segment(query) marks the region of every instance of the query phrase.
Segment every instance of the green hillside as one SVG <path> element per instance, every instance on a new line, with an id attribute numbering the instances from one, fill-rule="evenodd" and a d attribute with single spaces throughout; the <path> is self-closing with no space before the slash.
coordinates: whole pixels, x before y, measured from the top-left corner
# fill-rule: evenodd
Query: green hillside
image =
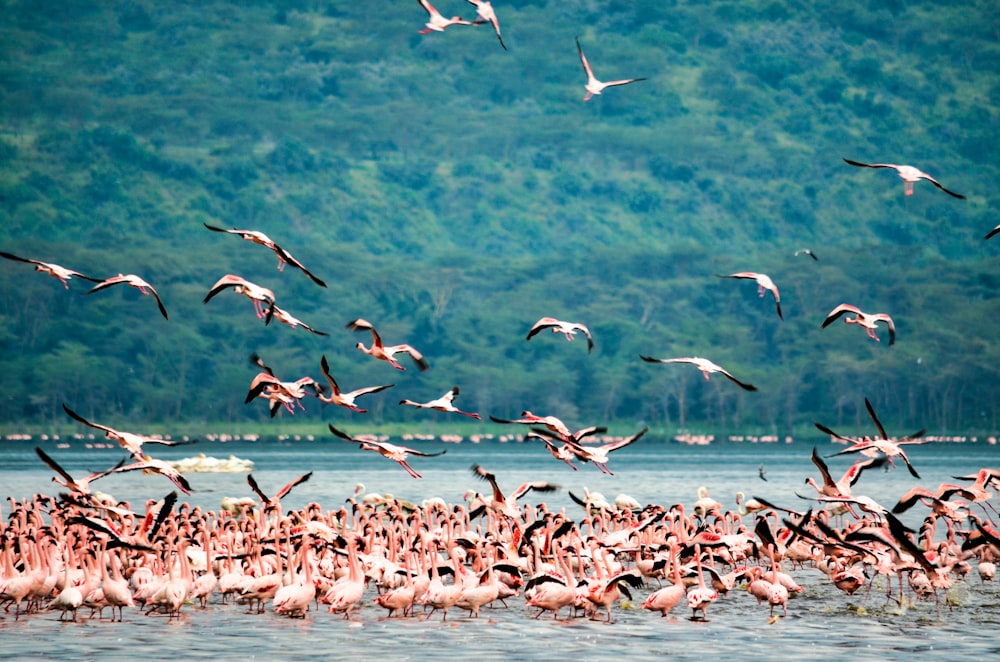
<path id="1" fill-rule="evenodd" d="M 122 285 L 84 297 L 91 284 L 75 279 L 68 287 L 15 261 L 0 260 L 1 431 L 58 425 L 79 432 L 60 404 L 110 425 L 198 430 L 200 426 L 344 423 L 355 434 L 388 424 L 416 429 L 457 422 L 443 414 L 397 407 L 398 399 L 430 400 L 459 384 L 462 408 L 510 418 L 525 409 L 558 416 L 572 425 L 607 424 L 623 434 L 644 423 L 671 433 L 679 429 L 805 433 L 816 419 L 847 433 L 871 432 L 862 401 L 869 396 L 891 433 L 995 433 L 1000 425 L 1000 239 L 982 240 L 997 223 L 1000 128 L 1000 23 L 993 3 L 869 2 L 495 2 L 508 50 L 502 50 L 489 24 L 418 35 L 428 17 L 418 3 L 144 1 L 49 3 L 0 1 L 0 251 L 66 266 L 96 278 L 134 272 L 155 286 L 170 314 L 168 322 L 135 290 Z M 391 382 L 397 387 L 364 400 L 365 416 L 306 400 L 306 411 L 271 422 L 264 402 L 244 403 L 256 350 L 283 380 L 314 376 L 324 353 L 344 390 Z M 203 305 L 211 285 L 228 272 L 273 289 L 281 307 L 329 337 L 255 319 L 250 302 L 227 291 Z M 360 316 L 373 322 L 388 344 L 408 342 L 426 354 L 432 369 L 399 371 L 361 355 L 345 323 Z M 819 328 L 828 311 L 843 302 L 894 317 L 898 342 L 891 348 L 842 323 Z M 274 252 L 208 229 L 203 224 L 264 231 L 329 285 L 321 289 L 293 267 L 277 272 Z M 924 181 L 908 197 L 894 171 L 853 168 L 841 159 L 916 165 L 968 199 L 956 200 Z M 760 390 L 747 394 L 718 374 L 707 383 L 692 366 L 644 364 L 640 356 L 706 356 Z M 596 349 L 546 333 L 525 342 L 526 331 L 542 315 L 588 324 Z M 573 39 L 577 36 L 599 79 L 648 78 L 583 102 L 585 78 Z M 751 282 L 715 278 L 738 270 L 768 273 L 781 289 L 784 322 Z M 467 2 L 436 0 L 443 15 L 475 16 Z"/>

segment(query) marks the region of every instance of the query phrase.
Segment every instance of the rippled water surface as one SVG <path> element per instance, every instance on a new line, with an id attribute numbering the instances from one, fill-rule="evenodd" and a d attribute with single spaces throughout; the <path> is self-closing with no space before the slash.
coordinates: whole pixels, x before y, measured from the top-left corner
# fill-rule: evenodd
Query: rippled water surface
<path id="1" fill-rule="evenodd" d="M 615 608 L 612 623 L 540 618 L 518 596 L 474 619 L 453 608 L 446 619 L 390 619 L 372 601 L 376 592 L 370 587 L 362 609 L 351 621 L 314 609 L 305 620 L 290 620 L 270 613 L 248 614 L 244 606 L 222 603 L 218 596 L 203 610 L 188 604 L 179 620 L 127 610 L 123 624 L 94 619 L 60 624 L 55 613 L 32 615 L 15 622 L 12 614 L 0 612 L 0 658 L 39 657 L 53 659 L 197 658 L 236 659 L 405 659 L 503 657 L 510 659 L 606 659 L 610 656 L 691 659 L 724 656 L 731 659 L 905 659 L 918 654 L 927 659 L 986 659 L 1000 652 L 1000 586 L 981 583 L 974 573 L 949 591 L 954 607 L 921 601 L 903 608 L 885 600 L 885 582 L 877 582 L 870 595 L 845 596 L 814 568 L 791 571 L 806 591 L 789 604 L 788 617 L 768 625 L 768 609 L 743 591 L 732 592 L 709 607 L 709 622 L 692 622 L 682 606 L 665 619 L 637 608 L 650 589 L 635 589 L 632 600 Z M 495 473 L 503 489 L 512 490 L 525 480 L 545 479 L 563 486 L 557 494 L 528 494 L 529 502 L 544 499 L 551 509 L 565 508 L 575 518 L 583 514 L 566 492 L 599 491 L 610 499 L 622 491 L 643 502 L 693 504 L 698 486 L 706 486 L 714 497 L 733 510 L 737 490 L 800 510 L 811 505 L 795 494 L 812 495 L 804 477 L 820 478 L 809 458 L 811 444 L 719 444 L 695 448 L 648 439 L 613 454 L 610 464 L 615 476 L 604 476 L 588 465 L 574 472 L 531 443 L 424 443 L 421 449 L 449 451 L 443 457 L 412 459 L 423 480 L 410 479 L 397 465 L 345 443 L 330 441 L 298 442 L 272 440 L 158 449 L 156 455 L 170 460 L 202 452 L 219 458 L 232 454 L 255 461 L 254 475 L 265 492 L 273 492 L 305 471 L 314 471 L 311 480 L 295 488 L 282 503 L 287 510 L 317 500 L 326 510 L 339 508 L 361 482 L 368 489 L 416 502 L 435 495 L 459 503 L 468 489 L 483 490 L 486 485 L 473 477 L 468 467 L 477 462 Z M 931 489 L 960 475 L 999 465 L 996 447 L 980 444 L 913 446 L 908 454 L 923 478 L 916 480 L 902 468 L 866 473 L 854 490 L 891 507 L 905 491 L 918 484 Z M 50 471 L 35 457 L 33 442 L 0 442 L 0 496 L 19 499 L 37 492 L 56 493 Z M 251 496 L 244 474 L 189 474 L 194 491 L 188 502 L 215 510 L 223 496 Z M 173 487 L 163 477 L 133 473 L 104 478 L 98 487 L 139 507 L 148 498 L 161 497 Z M 45 449 L 73 475 L 110 466 L 121 456 L 118 450 L 85 448 L 78 440 L 65 449 L 46 442 Z M 854 457 L 827 459 L 837 479 Z M 907 514 L 912 526 L 925 514 L 918 506 Z M 842 449 L 824 442 L 818 445 L 822 455 Z M 758 477 L 758 465 L 764 464 L 767 482 Z"/>

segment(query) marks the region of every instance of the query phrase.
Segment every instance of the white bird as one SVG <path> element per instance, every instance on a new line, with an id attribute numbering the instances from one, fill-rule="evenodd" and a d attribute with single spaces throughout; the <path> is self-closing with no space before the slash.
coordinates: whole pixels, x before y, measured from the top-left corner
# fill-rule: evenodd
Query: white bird
<path id="1" fill-rule="evenodd" d="M 127 284 L 137 289 L 144 295 L 152 295 L 156 301 L 159 310 L 165 319 L 168 319 L 168 314 L 156 290 L 147 282 L 138 276 L 131 274 L 127 275 L 119 274 L 118 275 L 104 280 L 100 282 L 85 294 L 91 294 L 117 284 Z"/>
<path id="2" fill-rule="evenodd" d="M 926 180 L 949 195 L 959 199 L 965 199 L 965 196 L 959 194 L 949 190 L 942 185 L 935 179 L 929 175 L 912 166 L 883 163 L 869 164 L 854 161 L 844 158 L 843 160 L 848 164 L 859 167 L 876 168 L 891 168 L 896 170 L 898 174 L 904 181 L 904 191 L 905 195 L 912 195 L 914 190 L 914 183 L 920 180 Z"/>
<path id="3" fill-rule="evenodd" d="M 801 254 L 805 254 L 811 257 L 814 261 L 818 261 L 818 258 L 813 251 L 807 248 L 796 250 L 794 254 L 796 257 Z"/>
<path id="4" fill-rule="evenodd" d="M 443 31 L 447 28 L 453 25 L 473 25 L 473 22 L 461 19 L 459 16 L 455 16 L 450 19 L 446 18 L 435 9 L 428 0 L 418 0 L 418 2 L 428 14 L 428 21 L 425 28 L 417 32 L 420 34 L 427 34 L 433 31 Z"/>
<path id="5" fill-rule="evenodd" d="M 408 455 L 416 455 L 422 457 L 433 457 L 445 454 L 447 450 L 436 453 L 426 453 L 407 447 L 379 441 L 371 438 L 353 437 L 333 427 L 332 424 L 328 424 L 330 431 L 336 436 L 342 439 L 360 444 L 363 450 L 375 451 L 384 457 L 397 462 L 414 478 L 421 478 L 421 475 L 410 466 L 406 459 Z"/>
<path id="6" fill-rule="evenodd" d="M 646 80 L 646 78 L 638 78 L 618 80 L 607 82 L 599 81 L 595 76 L 584 53 L 577 37 L 576 43 L 580 59 L 588 78 L 587 82 L 585 86 L 587 93 L 583 101 L 588 101 L 595 95 L 600 95 L 607 87 L 624 85 L 635 82 Z"/>
<path id="7" fill-rule="evenodd" d="M 590 331 L 586 326 L 580 323 L 566 322 L 550 317 L 543 317 L 532 326 L 527 335 L 526 340 L 530 340 L 534 336 L 544 329 L 551 329 L 553 333 L 561 333 L 565 335 L 567 341 L 572 341 L 577 332 L 581 332 L 586 336 L 588 343 L 588 352 L 592 351 L 594 345 Z"/>
<path id="8" fill-rule="evenodd" d="M 90 427 L 103 431 L 108 439 L 115 440 L 137 460 L 142 460 L 146 459 L 142 449 L 143 444 L 156 444 L 170 446 L 185 445 L 196 442 L 192 441 L 171 441 L 139 435 L 127 432 L 121 432 L 110 427 L 89 421 L 78 414 L 63 403 L 63 408 L 69 416 L 78 422 Z"/>
<path id="9" fill-rule="evenodd" d="M 765 274 L 753 272 L 739 272 L 727 275 L 721 275 L 717 274 L 718 277 L 723 278 L 748 279 L 754 280 L 758 286 L 758 295 L 763 298 L 766 291 L 770 291 L 774 298 L 778 317 L 783 320 L 783 316 L 780 304 L 780 295 L 777 287 L 771 278 Z"/>
<path id="10" fill-rule="evenodd" d="M 322 389 L 316 396 L 323 402 L 345 407 L 360 414 L 368 411 L 360 408 L 355 404 L 356 397 L 392 388 L 394 384 L 366 387 L 347 392 L 342 392 L 330 372 L 329 365 L 324 354 L 321 358 L 321 371 L 329 384 L 331 392 L 328 396 Z"/>
<path id="11" fill-rule="evenodd" d="M 689 363 L 695 365 L 704 375 L 707 382 L 710 377 L 710 373 L 719 373 L 735 383 L 746 391 L 755 391 L 758 389 L 751 384 L 742 382 L 720 366 L 706 359 L 698 357 L 691 357 L 664 359 L 660 359 L 639 355 L 642 360 L 653 363 Z"/>
<path id="12" fill-rule="evenodd" d="M 491 24 L 495 32 L 501 46 L 507 51 L 507 48 L 503 41 L 498 20 L 495 12 L 489 0 L 467 0 L 471 5 L 475 6 L 479 17 L 476 22 L 487 22 Z"/>
<path id="13" fill-rule="evenodd" d="M 264 246 L 272 250 L 278 258 L 278 270 L 282 271 L 287 263 L 297 268 L 318 285 L 326 288 L 326 283 L 311 273 L 296 259 L 262 232 L 253 230 L 227 229 L 214 226 L 204 223 L 207 229 L 217 232 L 233 234 L 241 237 L 245 240 Z"/>
<path id="14" fill-rule="evenodd" d="M 235 293 L 244 295 L 252 301 L 258 319 L 262 319 L 266 316 L 262 305 L 274 306 L 275 296 L 272 290 L 262 287 L 233 274 L 228 274 L 217 280 L 203 300 L 206 303 L 226 288 L 232 287 Z"/>
<path id="15" fill-rule="evenodd" d="M 9 259 L 35 265 L 35 270 L 44 273 L 46 273 L 60 280 L 66 289 L 70 289 L 67 282 L 70 278 L 76 277 L 96 283 L 102 282 L 98 279 L 89 277 L 78 272 L 61 266 L 57 264 L 42 262 L 37 260 L 24 258 L 19 257 L 6 252 L 0 252 L 0 256 Z"/>
<path id="16" fill-rule="evenodd" d="M 454 406 L 453 401 L 458 396 L 460 391 L 458 386 L 455 386 L 439 398 L 424 403 L 420 403 L 407 399 L 400 400 L 399 404 L 421 408 L 425 408 L 443 412 L 456 413 L 481 421 L 481 416 L 477 413 L 468 412 L 460 410 Z"/>
<path id="17" fill-rule="evenodd" d="M 844 303 L 834 308 L 827 316 L 822 324 L 822 328 L 825 328 L 837 319 L 846 313 L 853 313 L 855 317 L 845 317 L 844 321 L 848 324 L 856 324 L 865 329 L 869 337 L 878 342 L 881 341 L 876 334 L 877 322 L 883 322 L 887 323 L 889 334 L 889 346 L 893 345 L 895 340 L 895 327 L 892 318 L 886 313 L 868 314 L 863 312 L 855 306 Z"/>
<path id="18" fill-rule="evenodd" d="M 272 318 L 276 318 L 280 322 L 289 325 L 292 329 L 300 327 L 314 334 L 322 336 L 328 336 L 328 333 L 314 329 L 275 304 L 272 304 L 269 308 L 265 317 L 265 325 L 269 325 Z"/>

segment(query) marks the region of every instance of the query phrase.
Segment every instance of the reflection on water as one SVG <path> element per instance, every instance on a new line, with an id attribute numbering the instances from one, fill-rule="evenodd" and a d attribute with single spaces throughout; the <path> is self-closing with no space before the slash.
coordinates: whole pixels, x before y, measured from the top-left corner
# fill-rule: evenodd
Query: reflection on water
<path id="1" fill-rule="evenodd" d="M 942 604 L 940 619 L 933 600 L 901 608 L 885 598 L 885 579 L 876 581 L 870 595 L 845 596 L 814 568 L 790 571 L 806 592 L 790 602 L 788 617 L 768 625 L 768 609 L 743 591 L 735 591 L 710 606 L 708 623 L 688 621 L 689 610 L 679 607 L 666 619 L 637 608 L 650 589 L 636 589 L 632 602 L 615 608 L 613 624 L 576 619 L 556 622 L 549 614 L 538 619 L 520 596 L 508 600 L 508 608 L 484 609 L 478 621 L 453 608 L 446 620 L 386 619 L 384 610 L 372 604 L 374 588 L 368 589 L 361 613 L 351 621 L 314 609 L 305 620 L 290 620 L 270 614 L 247 614 L 244 606 L 220 604 L 218 597 L 204 611 L 188 604 L 177 622 L 127 609 L 124 623 L 94 620 L 60 624 L 55 613 L 32 616 L 15 623 L 12 614 L 0 612 L 0 654 L 6 658 L 96 659 L 135 656 L 234 659 L 328 659 L 335 656 L 375 659 L 424 659 L 449 655 L 463 660 L 477 657 L 606 659 L 618 655 L 647 659 L 666 656 L 683 659 L 725 656 L 737 659 L 898 659 L 920 653 L 962 659 L 981 659 L 1000 650 L 994 635 L 1000 616 L 1000 586 L 980 583 L 974 573 L 950 592 L 961 600 L 952 608 Z M 489 468 L 508 491 L 527 480 L 548 480 L 563 485 L 558 494 L 529 495 L 578 518 L 582 513 L 566 492 L 600 491 L 611 500 L 621 491 L 645 503 L 692 505 L 699 485 L 728 508 L 735 509 L 734 495 L 739 490 L 791 508 L 809 508 L 807 476 L 819 477 L 809 458 L 811 444 L 717 444 L 690 448 L 649 439 L 613 454 L 609 465 L 616 475 L 604 476 L 588 465 L 575 472 L 550 457 L 544 448 L 527 443 L 426 444 L 426 450 L 448 449 L 446 456 L 412 460 L 424 478 L 415 481 L 396 465 L 353 445 L 331 441 L 204 444 L 197 450 L 216 457 L 237 456 L 254 460 L 254 478 L 271 494 L 294 477 L 311 469 L 313 479 L 295 488 L 283 505 L 296 509 L 314 500 L 330 511 L 352 496 L 356 485 L 416 502 L 436 495 L 455 503 L 468 491 L 486 487 L 468 471 L 473 462 Z M 907 490 L 918 484 L 931 489 L 955 476 L 998 465 L 996 447 L 970 444 L 916 446 L 907 451 L 922 478 L 919 482 L 902 469 L 866 473 L 854 490 L 890 507 Z M 50 473 L 35 455 L 33 442 L 0 443 L 0 496 L 22 498 L 36 492 L 55 492 Z M 251 496 L 244 473 L 188 475 L 196 491 L 187 501 L 215 510 L 224 496 Z M 136 504 L 169 492 L 172 485 L 162 477 L 133 474 L 102 478 L 99 488 Z M 73 474 L 109 467 L 121 456 L 117 450 L 57 449 L 50 443 L 45 449 Z M 829 458 L 835 478 L 849 466 L 853 458 Z M 192 455 L 190 449 L 163 449 L 156 456 L 169 459 Z M 823 443 L 818 448 L 824 456 L 842 448 Z M 760 463 L 766 466 L 766 483 L 757 475 Z M 922 511 L 907 513 L 919 522 Z"/>

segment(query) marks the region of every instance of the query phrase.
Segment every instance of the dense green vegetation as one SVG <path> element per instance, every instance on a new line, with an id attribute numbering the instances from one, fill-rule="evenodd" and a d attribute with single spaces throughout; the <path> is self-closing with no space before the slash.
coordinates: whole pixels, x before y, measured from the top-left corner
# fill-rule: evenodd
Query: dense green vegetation
<path id="1" fill-rule="evenodd" d="M 981 240 L 997 222 L 1000 130 L 1000 25 L 992 2 L 799 1 L 626 2 L 496 1 L 508 51 L 502 51 L 489 26 L 418 35 L 427 17 L 416 2 L 173 2 L 80 0 L 57 7 L 36 1 L 1 1 L 0 57 L 0 250 L 63 265 L 97 277 L 136 272 L 157 288 L 171 316 L 162 320 L 153 303 L 126 286 L 84 296 L 89 284 L 72 280 L 69 289 L 17 262 L 0 263 L 0 429 L 69 424 L 60 404 L 118 427 L 273 424 L 263 403 L 242 404 L 254 370 L 246 359 L 255 350 L 285 379 L 318 374 L 323 353 L 344 388 L 396 382 L 397 388 L 368 398 L 364 417 L 311 402 L 288 422 L 338 421 L 352 433 L 390 424 L 427 428 L 451 418 L 395 406 L 400 397 L 427 401 L 459 383 L 462 407 L 506 418 L 528 408 L 579 425 L 606 423 L 622 434 L 645 422 L 664 430 L 803 432 L 817 419 L 851 434 L 868 431 L 862 398 L 870 397 L 891 432 L 995 432 L 1000 425 L 1000 239 Z M 388 343 L 411 342 L 428 356 L 432 370 L 397 372 L 358 353 L 344 323 L 359 316 L 372 320 Z M 329 337 L 255 320 L 249 301 L 228 293 L 202 304 L 211 284 L 230 272 L 275 290 L 279 305 Z M 842 301 L 895 317 L 899 339 L 891 348 L 842 323 L 820 330 L 825 314 Z M 204 229 L 203 223 L 264 231 L 330 285 L 320 289 L 295 269 L 275 270 L 276 257 L 264 248 Z M 914 164 L 969 198 L 956 201 L 923 181 L 909 197 L 892 170 L 853 169 L 841 158 Z M 760 389 L 746 394 L 718 375 L 706 383 L 693 367 L 646 365 L 639 356 L 707 356 Z M 525 342 L 529 325 L 543 315 L 587 323 L 595 336 L 595 352 L 547 333 Z M 648 77 L 582 104 L 584 76 L 573 41 L 576 34 L 600 79 Z M 769 273 L 782 291 L 784 323 L 750 283 L 713 277 L 742 270 Z M 436 0 L 442 14 L 475 14 L 466 2 Z M 793 252 L 814 249 L 819 262 Z"/>

